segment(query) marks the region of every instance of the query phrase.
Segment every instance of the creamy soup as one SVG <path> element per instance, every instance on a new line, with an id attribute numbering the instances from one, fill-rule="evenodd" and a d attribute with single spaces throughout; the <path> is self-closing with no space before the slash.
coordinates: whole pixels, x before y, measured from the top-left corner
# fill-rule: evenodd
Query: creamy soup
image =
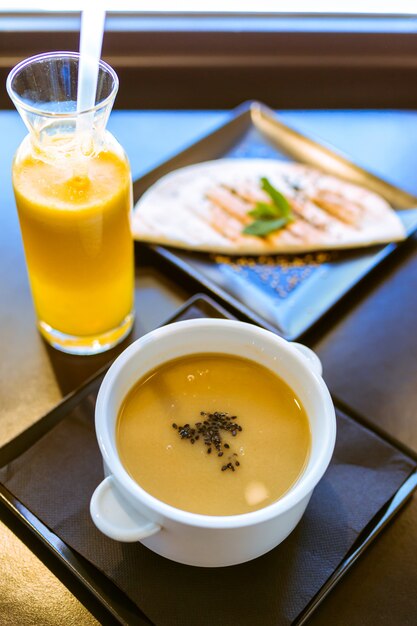
<path id="1" fill-rule="evenodd" d="M 299 399 L 284 381 L 269 370 L 247 359 L 221 354 L 199 354 L 172 360 L 154 370 L 136 384 L 125 398 L 118 417 L 116 429 L 117 446 L 122 463 L 134 480 L 149 493 L 164 502 L 183 510 L 208 515 L 230 515 L 246 513 L 266 506 L 277 500 L 298 480 L 307 463 L 312 442 L 307 415 Z"/>

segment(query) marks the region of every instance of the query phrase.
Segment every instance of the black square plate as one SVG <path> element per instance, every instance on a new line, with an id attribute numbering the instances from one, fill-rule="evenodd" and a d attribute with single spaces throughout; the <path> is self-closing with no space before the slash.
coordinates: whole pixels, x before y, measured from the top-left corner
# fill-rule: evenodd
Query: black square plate
<path id="1" fill-rule="evenodd" d="M 149 618 L 113 582 L 67 543 L 33 512 L 0 481 L 0 512 L 3 520 L 12 520 L 14 530 L 48 565 L 55 573 L 61 576 L 69 586 L 96 615 L 102 623 L 135 624 L 150 624 Z M 395 494 L 361 532 L 340 563 L 336 565 L 327 579 L 295 619 L 293 624 L 302 625 L 321 602 L 405 503 L 417 484 L 417 472 L 413 469 L 416 461 L 392 445 L 391 450 L 404 460 L 412 472 Z M 87 403 L 89 415 L 93 418 L 95 396 L 104 374 L 104 370 L 78 390 L 73 393 L 40 420 L 9 443 L 0 449 L 0 468 L 4 468 L 26 453 L 30 454 L 58 427 L 66 424 L 70 432 L 75 422 L 66 419 Z M 220 306 L 204 296 L 196 296 L 184 304 L 168 322 L 199 317 L 231 317 Z M 346 415 L 342 418 L 355 431 L 361 428 Z M 157 567 L 167 567 L 165 560 L 161 559 Z M 35 452 L 35 457 L 39 459 L 39 452 Z M 43 465 L 46 457 L 41 455 Z M 6 471 L 5 484 L 9 478 Z M 102 472 L 100 461 L 98 471 Z M 64 569 L 66 576 L 61 575 Z"/>
<path id="2" fill-rule="evenodd" d="M 193 278 L 207 290 L 248 318 L 291 340 L 297 339 L 305 332 L 364 277 L 400 245 L 395 243 L 353 250 L 265 257 L 231 257 L 198 253 L 160 246 L 152 246 L 152 250 L 162 259 L 179 269 L 183 275 Z M 239 106 L 231 120 L 193 145 L 139 179 L 134 184 L 135 202 L 154 183 L 164 175 L 178 168 L 204 161 L 220 158 L 270 158 L 303 162 L 379 193 L 397 210 L 409 236 L 417 227 L 417 199 L 357 166 L 333 150 L 306 137 L 282 123 L 275 113 L 260 103 L 254 102 Z"/>

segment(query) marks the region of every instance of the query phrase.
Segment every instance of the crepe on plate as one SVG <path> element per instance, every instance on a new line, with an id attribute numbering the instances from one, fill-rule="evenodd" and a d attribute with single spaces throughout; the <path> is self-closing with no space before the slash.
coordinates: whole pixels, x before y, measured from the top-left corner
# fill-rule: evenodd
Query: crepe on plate
<path id="1" fill-rule="evenodd" d="M 132 223 L 134 237 L 142 241 L 214 253 L 240 254 L 296 253 L 327 249 L 349 248 L 401 240 L 406 236 L 403 224 L 387 202 L 375 193 L 304 165 L 265 159 L 220 159 L 181 168 L 163 177 L 144 194 L 135 207 Z M 261 178 L 265 178 L 282 194 L 291 207 L 292 219 L 287 225 L 264 236 L 247 235 L 242 232 L 254 219 L 248 214 L 258 203 L 271 204 L 271 197 L 262 189 Z"/>

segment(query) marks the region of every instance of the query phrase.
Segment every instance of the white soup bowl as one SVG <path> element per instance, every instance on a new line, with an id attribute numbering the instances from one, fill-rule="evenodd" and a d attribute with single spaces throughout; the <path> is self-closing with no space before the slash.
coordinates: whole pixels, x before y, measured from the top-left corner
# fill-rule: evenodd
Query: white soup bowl
<path id="1" fill-rule="evenodd" d="M 90 510 L 93 521 L 100 531 L 114 540 L 125 542 L 140 542 L 158 554 L 184 564 L 209 567 L 228 566 L 251 560 L 271 550 L 285 539 L 300 521 L 314 489 L 329 465 L 335 444 L 336 426 L 334 407 L 328 390 L 321 376 L 321 365 L 317 356 L 304 346 L 286 341 L 271 332 L 243 322 L 217 319 L 197 319 L 174 323 L 150 332 L 132 344 L 117 358 L 108 371 L 100 387 L 96 405 L 96 433 L 104 464 L 105 477 L 92 496 Z M 116 446 L 116 422 L 121 405 L 131 388 L 151 370 L 172 359 L 198 353 L 221 353 L 250 359 L 274 372 L 289 385 L 301 401 L 309 419 L 312 441 L 309 459 L 305 469 L 294 485 L 277 501 L 256 511 L 231 516 L 212 516 L 193 513 L 178 509 L 157 499 L 135 482 L 121 463 Z"/>

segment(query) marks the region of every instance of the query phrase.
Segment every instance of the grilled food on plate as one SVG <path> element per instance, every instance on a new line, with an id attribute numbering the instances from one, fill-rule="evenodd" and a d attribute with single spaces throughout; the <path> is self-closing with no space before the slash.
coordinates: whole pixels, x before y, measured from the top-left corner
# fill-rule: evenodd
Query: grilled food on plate
<path id="1" fill-rule="evenodd" d="M 395 212 L 383 198 L 372 192 L 307 166 L 267 159 L 220 159 L 179 169 L 163 177 L 146 192 L 136 205 L 132 224 L 134 236 L 137 240 L 201 251 L 231 254 L 251 254 L 296 253 L 327 249 L 351 248 L 401 240 L 406 236 L 404 226 Z"/>

